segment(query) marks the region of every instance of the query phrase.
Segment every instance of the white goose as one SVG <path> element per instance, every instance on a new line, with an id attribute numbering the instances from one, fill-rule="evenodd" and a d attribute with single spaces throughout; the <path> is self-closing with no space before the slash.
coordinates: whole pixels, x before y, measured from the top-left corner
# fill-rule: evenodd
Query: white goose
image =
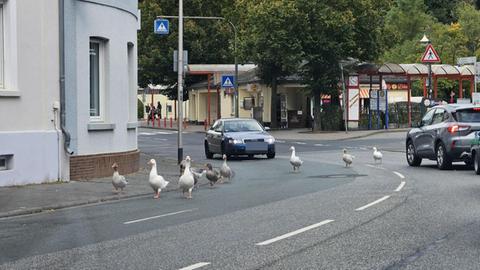
<path id="1" fill-rule="evenodd" d="M 185 192 L 189 192 L 186 198 L 191 199 L 192 197 L 192 192 L 195 182 L 195 181 L 194 177 L 190 169 L 190 164 L 191 160 L 190 156 L 186 156 L 185 161 L 185 168 L 183 174 L 180 176 L 179 181 L 179 187 L 182 191 L 185 197 Z"/>
<path id="2" fill-rule="evenodd" d="M 347 167 L 353 163 L 353 159 L 356 158 L 352 155 L 348 154 L 346 149 L 343 149 L 343 156 L 342 158 L 345 163 L 345 167 Z"/>
<path id="3" fill-rule="evenodd" d="M 382 162 L 383 154 L 379 151 L 378 151 L 376 147 L 373 147 L 374 152 L 373 153 L 373 157 L 376 164 L 378 159 L 379 160 L 381 164 Z"/>
<path id="4" fill-rule="evenodd" d="M 162 189 L 166 188 L 166 187 L 169 183 L 169 181 L 167 181 L 160 175 L 158 175 L 157 171 L 156 162 L 153 158 L 147 164 L 151 166 L 151 170 L 149 176 L 149 183 L 155 193 L 154 198 L 157 199 L 160 197 L 160 193 Z"/>
<path id="5" fill-rule="evenodd" d="M 220 169 L 221 181 L 223 184 L 223 179 L 228 179 L 228 181 L 230 181 L 234 174 L 232 169 L 227 165 L 227 156 L 224 154 L 222 157 L 224 161 Z"/>
<path id="6" fill-rule="evenodd" d="M 303 162 L 297 155 L 296 157 L 295 151 L 295 147 L 293 146 L 291 146 L 290 149 L 292 152 L 290 159 L 290 163 L 293 167 L 293 170 L 294 172 L 298 170 L 297 169 L 299 170 L 300 166 L 304 163 Z"/>
<path id="7" fill-rule="evenodd" d="M 118 166 L 116 162 L 112 165 L 113 170 L 114 170 L 112 178 L 112 184 L 114 188 L 114 192 L 117 192 L 118 194 L 118 189 L 120 189 L 123 194 L 123 189 L 125 188 L 128 183 L 128 182 L 123 175 L 120 175 L 118 171 Z"/>

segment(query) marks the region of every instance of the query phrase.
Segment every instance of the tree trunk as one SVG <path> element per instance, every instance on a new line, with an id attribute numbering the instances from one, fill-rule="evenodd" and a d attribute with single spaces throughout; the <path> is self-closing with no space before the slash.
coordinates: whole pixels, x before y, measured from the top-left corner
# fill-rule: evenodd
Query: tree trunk
<path id="1" fill-rule="evenodd" d="M 271 112 L 270 119 L 271 117 L 270 127 L 272 128 L 276 128 L 278 127 L 277 116 L 277 78 L 273 78 L 271 84 Z"/>
<path id="2" fill-rule="evenodd" d="M 312 127 L 313 131 L 321 131 L 321 94 L 317 91 L 313 91 L 314 95 L 314 118 L 313 125 Z"/>

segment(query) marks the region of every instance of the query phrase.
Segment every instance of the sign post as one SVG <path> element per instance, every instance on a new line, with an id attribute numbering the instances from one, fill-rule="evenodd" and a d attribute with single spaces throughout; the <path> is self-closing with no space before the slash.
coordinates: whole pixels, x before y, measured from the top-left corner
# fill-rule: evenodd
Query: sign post
<path id="1" fill-rule="evenodd" d="M 178 157 L 178 164 L 180 164 L 183 159 L 183 151 L 182 132 L 183 124 L 182 126 L 183 120 L 183 73 L 184 69 L 183 60 L 184 53 L 183 48 L 183 0 L 179 0 L 179 10 L 178 43 L 178 73 L 177 82 L 178 90 L 177 94 L 178 102 L 178 118 L 177 122 L 178 134 L 178 141 L 177 143 L 178 147 L 177 151 Z"/>
<path id="2" fill-rule="evenodd" d="M 431 101 L 432 97 L 432 73 L 431 64 L 441 62 L 440 58 L 438 54 L 430 43 L 426 46 L 426 47 L 425 51 L 422 57 L 421 61 L 428 64 L 428 80 L 429 98 Z"/>

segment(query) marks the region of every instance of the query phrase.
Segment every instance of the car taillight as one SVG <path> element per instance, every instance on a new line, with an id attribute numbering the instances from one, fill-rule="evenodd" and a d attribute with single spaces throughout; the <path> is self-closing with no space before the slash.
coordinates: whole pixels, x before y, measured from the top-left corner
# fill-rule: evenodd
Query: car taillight
<path id="1" fill-rule="evenodd" d="M 473 107 L 473 109 L 472 107 L 473 111 L 480 111 L 480 107 Z"/>
<path id="2" fill-rule="evenodd" d="M 447 129 L 449 133 L 454 133 L 459 132 L 466 131 L 470 129 L 470 126 L 464 125 L 452 125 L 447 128 Z"/>

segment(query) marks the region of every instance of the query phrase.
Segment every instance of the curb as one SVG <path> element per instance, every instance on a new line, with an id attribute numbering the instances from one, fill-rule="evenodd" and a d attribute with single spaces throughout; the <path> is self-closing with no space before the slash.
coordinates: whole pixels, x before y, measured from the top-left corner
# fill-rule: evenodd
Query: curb
<path id="1" fill-rule="evenodd" d="M 408 132 L 408 130 L 404 130 L 398 129 L 400 130 L 383 130 L 375 131 L 371 133 L 362 135 L 355 136 L 347 138 L 338 139 L 335 141 L 342 141 L 354 139 L 363 138 L 379 134 L 388 133 L 395 133 L 404 132 Z"/>
<path id="2" fill-rule="evenodd" d="M 147 126 L 139 126 L 139 128 L 151 129 L 158 130 L 176 131 L 178 131 L 177 129 L 173 128 L 169 129 L 171 128 L 159 128 Z M 182 130 L 185 131 L 192 133 L 205 133 L 205 131 L 194 131 Z"/>
<path id="3" fill-rule="evenodd" d="M 86 205 L 112 201 L 118 201 L 123 200 L 151 195 L 154 191 L 146 193 L 137 193 L 121 196 L 112 195 L 110 196 L 87 200 L 81 201 L 76 201 L 64 203 L 56 204 L 48 206 L 27 208 L 23 209 L 7 211 L 7 212 L 0 213 L 0 219 L 7 218 L 22 216 L 26 215 L 35 214 L 51 211 L 69 208 Z M 163 190 L 164 194 L 166 192 L 178 191 L 180 188 L 174 188 L 170 189 Z M 207 182 L 198 184 L 198 187 L 204 186 L 210 184 Z"/>

